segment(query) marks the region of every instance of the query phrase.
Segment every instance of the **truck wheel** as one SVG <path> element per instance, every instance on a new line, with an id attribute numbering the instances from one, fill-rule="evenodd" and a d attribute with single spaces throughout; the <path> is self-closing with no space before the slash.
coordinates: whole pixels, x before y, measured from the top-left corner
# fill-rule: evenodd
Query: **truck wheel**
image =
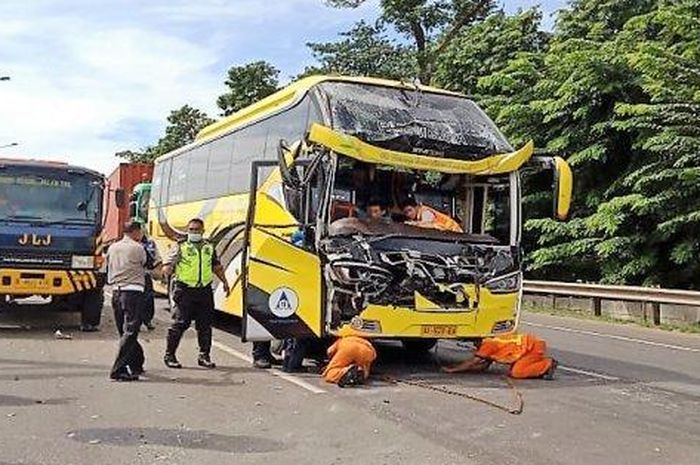
<path id="1" fill-rule="evenodd" d="M 425 338 L 414 338 L 412 339 L 404 339 L 401 341 L 404 348 L 409 354 L 418 356 L 423 355 L 434 347 L 437 343 L 437 339 Z"/>
<path id="2" fill-rule="evenodd" d="M 102 288 L 86 291 L 84 294 L 81 307 L 81 325 L 86 326 L 99 326 L 101 319 L 102 310 L 104 305 L 104 290 Z"/>

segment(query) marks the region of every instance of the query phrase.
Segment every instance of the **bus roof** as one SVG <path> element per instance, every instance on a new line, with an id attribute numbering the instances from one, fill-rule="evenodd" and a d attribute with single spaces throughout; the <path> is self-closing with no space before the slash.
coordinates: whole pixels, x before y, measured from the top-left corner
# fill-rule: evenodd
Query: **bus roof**
<path id="1" fill-rule="evenodd" d="M 198 142 L 203 141 L 260 118 L 269 113 L 273 113 L 297 101 L 312 88 L 320 83 L 332 81 L 374 85 L 388 87 L 415 89 L 413 84 L 397 81 L 367 77 L 356 77 L 316 75 L 301 79 L 289 85 L 269 96 L 233 114 L 207 126 L 198 133 L 195 140 Z M 435 93 L 462 96 L 460 94 L 441 89 L 428 86 L 418 85 L 419 90 Z"/>
<path id="2" fill-rule="evenodd" d="M 7 158 L 0 158 L 0 167 L 8 166 L 19 167 L 29 167 L 54 169 L 62 171 L 78 171 L 93 175 L 97 177 L 104 177 L 104 175 L 94 170 L 79 166 L 71 165 L 65 162 L 46 160 Z"/>

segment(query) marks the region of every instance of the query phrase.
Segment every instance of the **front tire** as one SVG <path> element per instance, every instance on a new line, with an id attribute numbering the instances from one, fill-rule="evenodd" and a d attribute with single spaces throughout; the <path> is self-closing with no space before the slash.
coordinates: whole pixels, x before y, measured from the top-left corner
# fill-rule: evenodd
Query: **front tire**
<path id="1" fill-rule="evenodd" d="M 103 288 L 86 291 L 85 290 L 81 305 L 81 325 L 86 326 L 92 326 L 96 327 L 100 325 L 102 312 L 104 305 L 104 292 Z"/>

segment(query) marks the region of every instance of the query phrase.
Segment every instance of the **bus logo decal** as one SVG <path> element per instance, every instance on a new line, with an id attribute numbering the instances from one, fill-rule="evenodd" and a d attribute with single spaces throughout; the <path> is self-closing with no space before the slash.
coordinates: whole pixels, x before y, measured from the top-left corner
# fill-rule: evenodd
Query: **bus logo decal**
<path id="1" fill-rule="evenodd" d="M 298 307 L 298 296 L 293 290 L 287 287 L 280 287 L 272 292 L 268 300 L 268 305 L 271 312 L 276 316 L 280 318 L 286 318 L 294 314 Z"/>

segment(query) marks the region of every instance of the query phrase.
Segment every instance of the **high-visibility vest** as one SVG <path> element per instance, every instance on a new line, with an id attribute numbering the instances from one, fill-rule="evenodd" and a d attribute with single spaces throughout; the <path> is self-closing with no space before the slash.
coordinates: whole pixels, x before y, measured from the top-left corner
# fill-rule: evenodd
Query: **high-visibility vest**
<path id="1" fill-rule="evenodd" d="M 439 229 L 447 230 L 457 232 L 463 232 L 463 230 L 457 221 L 456 221 L 449 216 L 431 207 L 424 205 L 418 205 L 418 217 L 419 221 L 421 220 L 423 211 L 428 211 L 433 214 L 435 218 L 434 225 Z"/>
<path id="2" fill-rule="evenodd" d="M 213 270 L 212 263 L 214 252 L 213 246 L 209 242 L 204 242 L 199 246 L 195 245 L 188 241 L 180 244 L 180 253 L 175 272 L 176 280 L 190 287 L 205 287 L 211 284 L 213 280 Z"/>

